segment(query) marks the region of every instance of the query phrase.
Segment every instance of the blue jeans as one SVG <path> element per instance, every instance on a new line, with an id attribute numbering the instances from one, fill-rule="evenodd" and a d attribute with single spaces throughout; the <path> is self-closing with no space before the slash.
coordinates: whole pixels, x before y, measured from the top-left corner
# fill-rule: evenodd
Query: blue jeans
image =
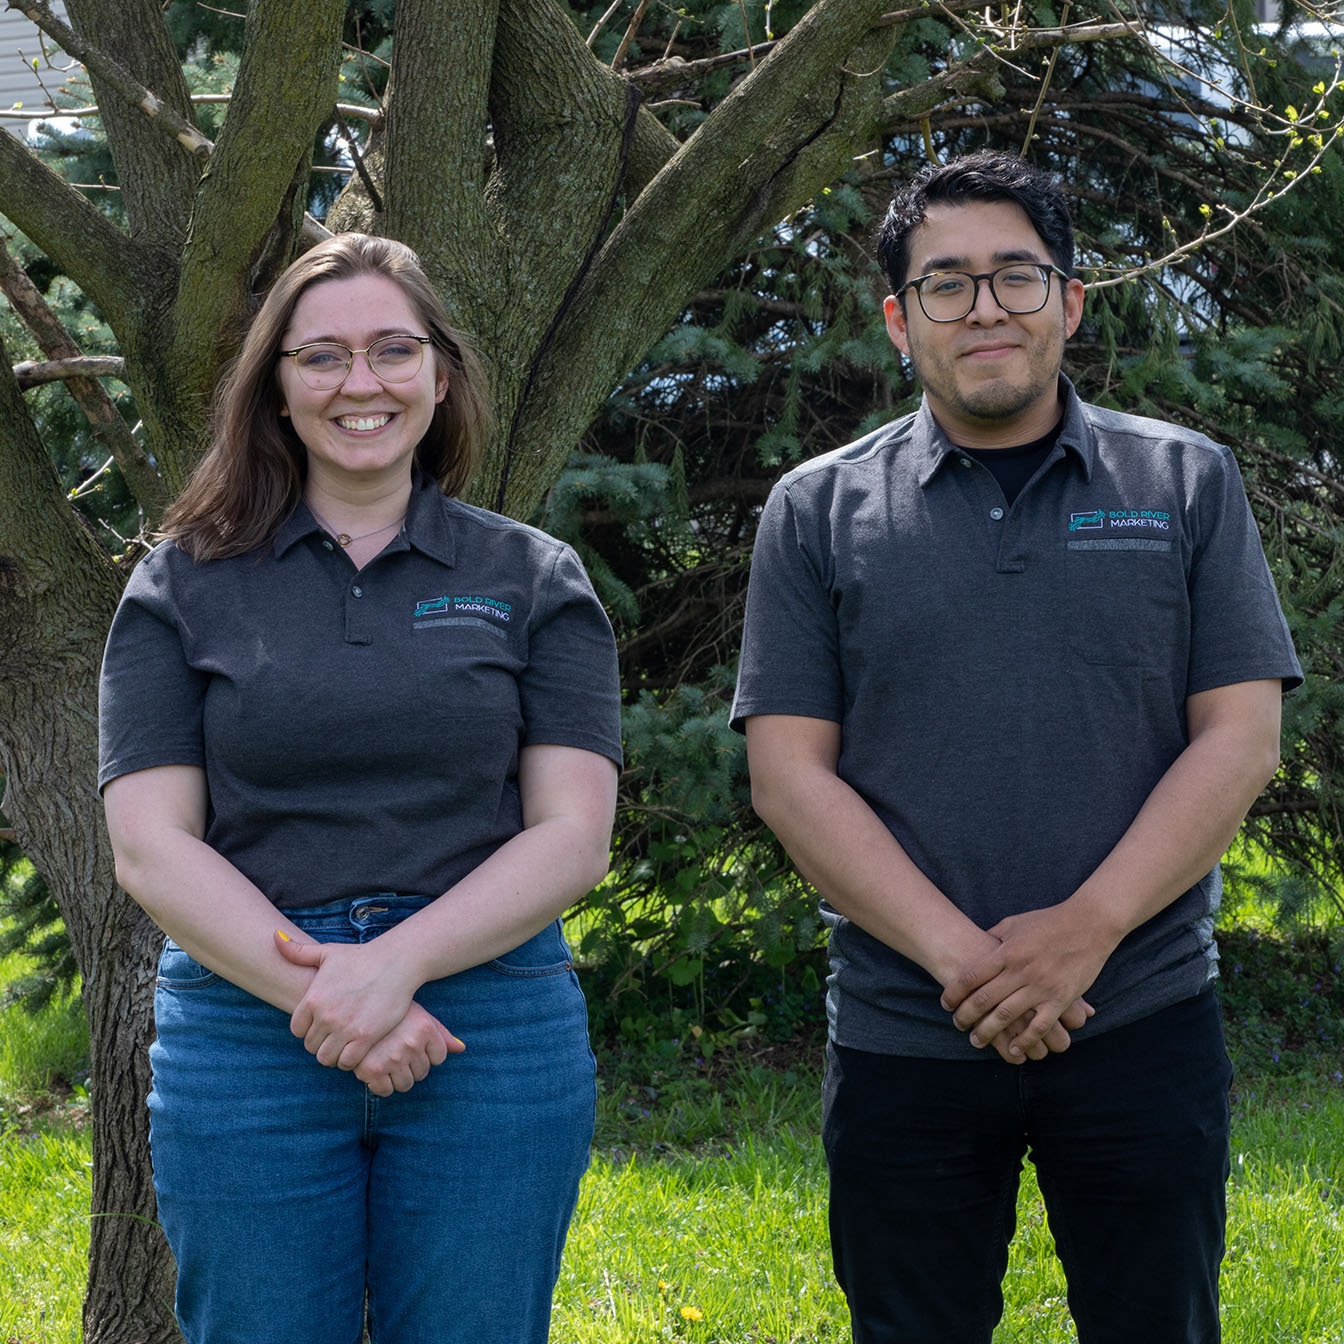
<path id="1" fill-rule="evenodd" d="M 1078 1042 L 1066 1052 L 1016 1067 L 998 1060 L 950 1061 L 886 1056 L 830 1045 L 824 1099 L 823 1134 L 831 1180 L 830 1226 L 836 1276 L 849 1301 L 855 1344 L 988 1344 L 1004 1305 L 1000 1287 L 1015 1226 L 1017 1185 L 1023 1156 L 1030 1150 L 1068 1288 L 1068 1300 L 1081 1344 L 1215 1344 L 1219 1338 L 1218 1277 L 1224 1244 L 1231 1066 L 1226 1056 L 1216 995 L 1210 991 L 1129 1025 Z"/>
<path id="2" fill-rule="evenodd" d="M 593 1131 L 596 1086 L 584 1004 L 558 922 L 498 960 L 422 987 L 416 998 L 467 1044 L 408 1092 L 377 1098 L 349 1073 L 319 1065 L 290 1033 L 286 1015 L 211 973 L 169 940 L 162 955 L 155 1004 L 158 1038 L 152 1048 L 151 1145 L 160 1219 L 178 1264 L 177 1313 L 188 1344 L 359 1344 L 367 1294 L 369 1331 L 376 1344 L 543 1344 L 548 1334 L 551 1298 Z M 366 942 L 427 903 L 424 898 L 379 894 L 286 914 L 318 941 Z"/>

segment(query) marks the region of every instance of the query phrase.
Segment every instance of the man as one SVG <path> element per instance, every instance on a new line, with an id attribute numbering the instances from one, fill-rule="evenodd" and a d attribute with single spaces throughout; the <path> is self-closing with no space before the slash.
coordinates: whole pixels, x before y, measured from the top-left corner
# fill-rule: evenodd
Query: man
<path id="1" fill-rule="evenodd" d="M 832 1253 L 859 1344 L 987 1344 L 999 1315 L 1021 1158 L 1031 1152 L 1082 1344 L 1207 1344 L 1218 1339 L 1217 1277 L 1224 1246 L 1230 1075 L 1213 986 L 1220 857 L 1278 762 L 1280 693 L 1301 678 L 1234 462 L 1229 451 L 1186 429 L 1082 404 L 1060 370 L 1063 347 L 1083 316 L 1068 210 L 1055 180 L 1009 156 L 985 150 L 923 173 L 896 194 L 879 238 L 888 331 L 925 389 L 920 411 L 788 473 L 771 492 L 756 542 L 733 723 L 746 731 L 754 805 L 819 892 L 832 933 L 823 1134 L 830 1173 Z"/>

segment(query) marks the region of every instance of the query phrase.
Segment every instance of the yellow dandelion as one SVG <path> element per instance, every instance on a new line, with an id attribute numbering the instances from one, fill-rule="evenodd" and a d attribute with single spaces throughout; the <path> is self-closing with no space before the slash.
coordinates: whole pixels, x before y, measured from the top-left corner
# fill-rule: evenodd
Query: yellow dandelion
<path id="1" fill-rule="evenodd" d="M 691 1321 L 702 1321 L 704 1318 L 704 1313 L 698 1307 L 691 1305 L 680 1307 L 680 1314 L 682 1318 Z"/>
<path id="2" fill-rule="evenodd" d="M 665 1295 L 671 1287 L 670 1283 L 664 1279 L 660 1279 L 657 1285 L 659 1293 Z"/>

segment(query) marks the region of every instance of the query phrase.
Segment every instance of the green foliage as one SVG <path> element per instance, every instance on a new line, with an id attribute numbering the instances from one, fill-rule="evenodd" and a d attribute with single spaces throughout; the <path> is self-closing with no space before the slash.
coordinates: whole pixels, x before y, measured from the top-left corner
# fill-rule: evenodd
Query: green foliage
<path id="1" fill-rule="evenodd" d="M 924 159 L 923 129 L 911 124 L 751 245 L 735 265 L 694 298 L 677 323 L 617 389 L 535 520 L 579 549 L 618 631 L 626 696 L 627 754 L 612 875 L 583 912 L 580 943 L 615 1027 L 666 1013 L 665 1038 L 752 1028 L 768 993 L 819 971 L 814 904 L 750 809 L 741 740 L 725 727 L 756 517 L 774 479 L 793 464 L 841 445 L 913 408 L 918 390 L 887 338 L 879 305 L 887 286 L 872 261 L 871 235 L 893 187 Z M 1085 279 L 1160 258 L 1203 217 L 1217 223 L 1252 200 L 1285 148 L 1304 171 L 1293 192 L 1241 226 L 1131 283 L 1090 290 L 1085 324 L 1069 348 L 1067 370 L 1085 397 L 1199 427 L 1237 452 L 1308 678 L 1285 706 L 1285 766 L 1250 821 L 1252 840 L 1287 866 L 1285 919 L 1295 891 L 1324 889 L 1338 904 L 1344 840 L 1344 569 L 1341 549 L 1344 491 L 1334 444 L 1344 405 L 1344 255 L 1344 168 L 1335 149 L 1307 171 L 1308 134 L 1294 148 L 1273 119 L 1220 95 L 1135 44 L 1084 43 L 999 66 L 1004 94 L 991 104 L 944 109 L 928 126 L 940 157 L 992 142 L 1061 172 L 1074 208 Z M 1209 2 L 1165 7 L 1173 56 L 1272 107 L 1310 109 L 1332 78 L 1332 58 L 1302 53 L 1289 4 L 1280 36 L 1253 35 L 1250 7 Z M 668 57 L 694 62 L 785 35 L 810 7 L 804 0 L 703 0 L 648 7 L 632 35 L 633 0 L 606 17 L 592 48 L 607 63 L 627 36 L 626 69 Z M 242 20 L 237 15 L 174 0 L 164 10 L 194 93 L 217 93 L 232 84 Z M 340 99 L 372 105 L 384 90 L 393 0 L 363 0 L 349 6 Z M 101 469 L 103 459 L 63 389 L 35 393 L 34 402 L 68 488 L 76 491 Z M 121 210 L 114 169 L 91 120 L 84 132 L 52 128 L 46 156 L 108 212 Z M 943 68 L 955 31 L 933 14 L 903 26 L 881 79 L 893 94 Z M 679 136 L 694 130 L 751 64 L 726 63 L 659 102 L 655 113 Z M 112 352 L 111 337 L 80 295 L 19 240 L 24 264 L 90 353 Z M 139 530 L 136 512 L 113 470 L 78 501 L 111 544 Z M 315 161 L 331 166 L 347 143 L 368 147 L 367 122 L 333 119 L 316 137 Z M 343 178 L 316 174 L 308 206 L 321 218 Z M 606 0 L 569 8 L 585 39 L 610 10 Z M 1038 3 L 1033 22 L 1060 22 L 1061 6 Z M 196 114 L 209 134 L 220 112 L 202 103 Z M 136 419 L 128 392 L 112 385 L 124 417 Z M 34 353 L 3 311 L 16 351 Z M 87 86 L 71 85 L 67 105 L 89 102 Z M 1182 39 L 1181 21 L 1207 26 Z"/>
<path id="2" fill-rule="evenodd" d="M 592 507 L 543 520 L 592 556 L 601 592 L 613 594 L 627 693 L 631 772 L 623 792 L 616 866 L 586 950 L 599 966 L 638 967 L 645 986 L 691 974 L 741 944 L 726 928 L 750 929 L 762 961 L 783 945 L 815 946 L 808 894 L 773 875 L 785 865 L 750 813 L 738 744 L 700 725 L 706 713 L 726 714 L 756 516 L 772 482 L 791 465 L 845 443 L 913 407 L 917 390 L 886 336 L 870 238 L 892 188 L 923 159 L 922 137 L 894 135 L 884 149 L 755 242 L 738 264 L 695 298 L 673 330 L 626 379 L 584 441 L 583 471 L 610 462 L 604 481 L 657 464 L 684 481 L 684 508 L 647 489 L 637 518 Z M 1235 449 L 1308 679 L 1285 706 L 1285 765 L 1250 821 L 1251 840 L 1296 875 L 1281 891 L 1325 889 L 1338 902 L 1344 830 L 1344 625 L 1341 525 L 1344 489 L 1334 446 L 1344 399 L 1344 241 L 1328 224 L 1344 216 L 1344 166 L 1333 148 L 1296 189 L 1229 236 L 1215 239 L 1130 283 L 1090 289 L 1085 323 L 1067 351 L 1067 371 L 1088 399 L 1190 425 Z M 1251 202 L 1278 153 L 1295 150 L 1269 121 L 1137 48 L 1085 43 L 1059 51 L 1038 116 L 1045 56 L 1001 69 L 1005 97 L 971 117 L 937 117 L 930 130 L 940 157 L 989 143 L 1020 151 L 1031 126 L 1030 158 L 1061 173 L 1074 210 L 1084 279 L 1099 280 L 1162 256 L 1201 219 Z M 1243 51 L 1236 32 L 1252 33 L 1249 11 L 1215 37 L 1170 31 L 1173 57 L 1275 107 L 1313 107 L 1320 64 L 1285 58 L 1291 31 Z M 931 19 L 906 27 L 884 76 L 893 92 L 941 65 L 949 33 Z M 711 52 L 713 33 L 742 35 L 739 6 L 686 6 L 673 46 L 686 59 Z M 691 780 L 702 780 L 714 810 L 660 804 Z M 1190 5 L 1168 15 L 1217 24 L 1223 7 Z M 674 21 L 640 28 L 645 60 Z M 687 894 L 696 893 L 710 913 L 692 919 Z M 666 1001 L 697 1019 L 695 997 Z M 1057 7 L 1037 5 L 1037 22 L 1058 21 Z M 622 9 L 598 43 L 625 30 Z"/>
<path id="3" fill-rule="evenodd" d="M 1220 987 L 1230 1051 L 1243 1082 L 1287 1076 L 1326 1080 L 1338 1086 L 1344 1079 L 1344 942 L 1321 931 L 1299 933 L 1293 940 L 1264 934 L 1252 929 L 1230 929 L 1219 933 L 1221 977 Z"/>
<path id="4" fill-rule="evenodd" d="M 16 1003 L 33 1016 L 74 992 L 78 974 L 70 944 L 54 900 L 44 880 L 14 844 L 0 838 L 0 961 L 20 953 L 33 968 L 10 981 L 0 996 L 0 1009 Z"/>
<path id="5" fill-rule="evenodd" d="M 793 874 L 781 849 L 749 812 L 743 739 L 729 729 L 725 710 L 729 672 L 719 667 L 716 686 L 682 686 L 664 699 L 644 691 L 622 715 L 627 755 L 611 874 L 577 912 L 578 955 L 587 966 L 594 1029 L 601 1036 L 640 1040 L 655 1034 L 673 1053 L 683 1047 L 709 1056 L 723 1039 L 787 1033 L 820 1014 L 819 927 L 814 898 Z"/>

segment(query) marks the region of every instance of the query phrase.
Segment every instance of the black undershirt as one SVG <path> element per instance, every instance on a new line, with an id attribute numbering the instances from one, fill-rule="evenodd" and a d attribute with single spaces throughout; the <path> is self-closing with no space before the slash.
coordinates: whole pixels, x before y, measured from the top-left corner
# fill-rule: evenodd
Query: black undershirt
<path id="1" fill-rule="evenodd" d="M 957 445 L 958 451 L 984 465 L 995 478 L 1008 504 L 1011 505 L 1023 487 L 1045 460 L 1058 439 L 1062 426 L 1062 420 L 1043 437 L 1021 446 L 1002 448 L 973 448 Z"/>

